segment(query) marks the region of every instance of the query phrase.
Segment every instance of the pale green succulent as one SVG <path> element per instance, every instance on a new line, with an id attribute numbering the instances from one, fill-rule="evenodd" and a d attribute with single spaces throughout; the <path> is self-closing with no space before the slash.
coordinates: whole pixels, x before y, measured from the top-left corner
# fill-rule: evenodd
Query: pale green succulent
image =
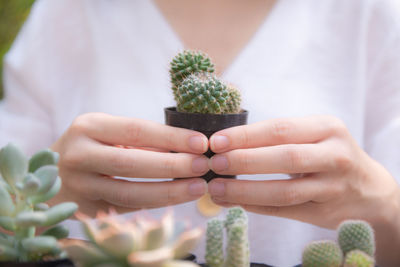
<path id="1" fill-rule="evenodd" d="M 191 262 L 183 260 L 196 245 L 202 233 L 201 229 L 197 228 L 189 230 L 185 229 L 184 225 L 174 222 L 172 214 L 168 213 L 159 221 L 149 219 L 139 216 L 132 220 L 127 220 L 112 214 L 100 213 L 95 221 L 80 214 L 77 216 L 82 222 L 89 242 L 74 240 L 64 242 L 64 247 L 68 254 L 78 266 L 91 267 L 105 266 L 126 267 L 194 267 L 199 266 Z"/>
<path id="2" fill-rule="evenodd" d="M 248 218 L 245 210 L 240 207 L 229 208 L 225 221 L 223 221 L 216 219 L 212 219 L 208 222 L 206 240 L 206 253 L 205 257 L 207 265 L 210 267 L 250 267 L 248 232 Z M 225 257 L 223 251 L 223 243 L 224 237 L 223 230 L 226 229 L 226 235 L 227 243 Z"/>
<path id="3" fill-rule="evenodd" d="M 45 203 L 47 201 L 57 194 L 61 186 L 61 180 L 58 176 L 58 169 L 56 165 L 58 160 L 58 154 L 49 150 L 44 150 L 37 153 L 29 159 L 25 156 L 19 148 L 11 143 L 0 150 L 0 227 L 13 233 L 13 235 L 8 235 L 4 233 L 0 233 L 0 261 L 36 261 L 45 258 L 58 258 L 66 256 L 59 246 L 57 240 L 68 236 L 68 230 L 64 227 L 57 224 L 71 216 L 76 211 L 77 207 L 76 203 L 69 202 L 50 207 Z M 35 236 L 36 231 L 36 227 L 50 227 L 39 236 Z"/>

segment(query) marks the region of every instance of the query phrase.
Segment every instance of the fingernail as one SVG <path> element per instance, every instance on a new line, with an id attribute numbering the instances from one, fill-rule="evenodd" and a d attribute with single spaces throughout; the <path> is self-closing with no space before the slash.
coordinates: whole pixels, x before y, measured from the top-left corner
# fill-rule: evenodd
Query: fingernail
<path id="1" fill-rule="evenodd" d="M 190 184 L 188 188 L 189 192 L 190 195 L 195 196 L 201 196 L 205 194 L 206 192 L 206 183 L 203 181 L 198 181 Z"/>
<path id="2" fill-rule="evenodd" d="M 207 149 L 207 140 L 205 137 L 196 135 L 195 136 L 191 136 L 188 140 L 188 144 L 189 148 L 195 151 L 201 152 L 205 152 Z"/>
<path id="3" fill-rule="evenodd" d="M 195 159 L 194 159 L 192 163 L 192 171 L 195 173 L 204 173 L 209 170 L 208 161 L 208 159 L 204 157 L 199 157 Z"/>
<path id="4" fill-rule="evenodd" d="M 225 192 L 225 184 L 222 182 L 210 182 L 208 185 L 208 189 L 209 193 L 213 196 L 224 196 Z"/>
<path id="5" fill-rule="evenodd" d="M 212 148 L 215 150 L 222 150 L 226 148 L 228 148 L 229 144 L 229 139 L 225 136 L 221 135 L 217 135 L 212 137 L 210 142 L 212 143 Z"/>
<path id="6" fill-rule="evenodd" d="M 227 169 L 228 169 L 229 166 L 228 161 L 226 157 L 222 155 L 216 155 L 212 157 L 210 161 L 210 167 L 214 172 L 223 171 Z"/>

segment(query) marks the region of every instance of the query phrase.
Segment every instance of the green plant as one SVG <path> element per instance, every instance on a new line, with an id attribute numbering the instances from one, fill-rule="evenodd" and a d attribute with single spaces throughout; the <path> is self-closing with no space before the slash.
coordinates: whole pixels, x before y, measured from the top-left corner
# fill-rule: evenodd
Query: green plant
<path id="1" fill-rule="evenodd" d="M 80 266 L 96 267 L 105 266 L 125 267 L 129 266 L 138 267 L 194 267 L 198 265 L 188 261 L 180 260 L 186 257 L 195 246 L 201 236 L 202 232 L 198 227 L 187 231 L 185 226 L 180 223 L 175 223 L 171 213 L 167 213 L 160 221 L 146 219 L 142 216 L 138 216 L 133 220 L 128 221 L 112 213 L 111 214 L 99 213 L 96 222 L 81 214 L 76 215 L 82 221 L 86 235 L 90 242 L 78 240 L 69 240 L 64 243 L 64 247 L 70 257 Z"/>
<path id="2" fill-rule="evenodd" d="M 228 86 L 222 81 L 212 74 L 214 71 L 214 66 L 209 57 L 205 53 L 186 50 L 182 53 L 180 53 L 172 60 L 170 72 L 171 76 L 172 88 L 177 105 L 177 110 L 181 112 L 196 113 L 227 114 L 225 113 L 239 113 L 241 98 L 240 93 L 236 88 L 231 85 Z"/>
<path id="3" fill-rule="evenodd" d="M 0 150 L 0 226 L 4 229 L 13 233 L 12 235 L 0 233 L 0 260 L 5 261 L 35 261 L 50 258 L 57 258 L 65 256 L 56 240 L 68 236 L 68 230 L 64 227 L 59 225 L 53 226 L 69 217 L 77 210 L 77 204 L 70 202 L 64 203 L 49 207 L 45 202 L 52 198 L 59 190 L 61 186 L 61 180 L 58 176 L 58 169 L 56 165 L 58 160 L 58 154 L 49 150 L 44 150 L 37 153 L 29 159 L 25 156 L 19 148 L 11 143 Z M 35 236 L 36 231 L 36 227 L 51 227 L 39 236 Z"/>
<path id="4" fill-rule="evenodd" d="M 213 219 L 208 222 L 206 238 L 206 253 L 205 257 L 207 265 L 210 267 L 250 267 L 248 233 L 248 220 L 246 212 L 241 207 L 235 207 L 230 209 L 229 208 L 225 221 L 221 221 L 217 219 Z M 223 250 L 223 229 L 225 229 L 227 238 L 226 257 L 224 257 Z"/>
<path id="5" fill-rule="evenodd" d="M 374 259 L 369 255 L 362 251 L 358 250 L 353 250 L 348 253 L 347 253 L 346 257 L 344 261 L 344 267 L 373 267 L 375 263 L 374 264 Z"/>
<path id="6" fill-rule="evenodd" d="M 374 233 L 372 227 L 366 222 L 358 220 L 349 220 L 343 222 L 338 229 L 338 241 L 340 246 L 342 250 L 345 255 L 349 252 L 356 249 L 363 251 L 369 255 L 373 257 L 375 252 L 375 246 Z"/>
<path id="7" fill-rule="evenodd" d="M 327 240 L 329 241 L 315 241 L 311 243 L 307 246 L 303 252 L 302 259 L 302 267 L 341 267 L 343 259 L 343 255 L 338 245 L 335 242 Z"/>

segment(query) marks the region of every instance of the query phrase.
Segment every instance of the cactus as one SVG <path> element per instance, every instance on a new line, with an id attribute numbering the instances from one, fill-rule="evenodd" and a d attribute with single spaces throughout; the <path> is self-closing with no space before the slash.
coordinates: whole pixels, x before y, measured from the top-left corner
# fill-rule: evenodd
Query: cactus
<path id="1" fill-rule="evenodd" d="M 302 267 L 338 267 L 342 266 L 343 256 L 342 252 L 339 247 L 335 242 L 331 241 L 314 241 L 307 246 L 303 252 L 302 259 Z"/>
<path id="2" fill-rule="evenodd" d="M 202 232 L 198 227 L 187 231 L 182 224 L 175 223 L 171 213 L 167 213 L 160 221 L 151 220 L 139 215 L 133 220 L 126 220 L 113 214 L 98 213 L 96 222 L 81 214 L 76 215 L 82 222 L 87 236 L 90 242 L 86 242 L 79 240 L 67 240 L 63 245 L 69 256 L 80 266 L 88 266 L 92 267 L 101 266 L 118 266 L 123 267 L 127 266 L 142 267 L 192 267 L 198 265 L 183 260 L 195 246 L 201 236 Z"/>
<path id="3" fill-rule="evenodd" d="M 344 265 L 344 267 L 373 267 L 375 266 L 374 259 L 370 256 L 364 252 L 359 250 L 353 250 L 349 252 L 348 252 L 345 258 Z"/>
<path id="4" fill-rule="evenodd" d="M 186 50 L 179 54 L 172 60 L 170 72 L 171 76 L 172 87 L 174 98 L 177 102 L 177 110 L 181 112 L 196 113 L 227 114 L 225 113 L 239 113 L 241 109 L 240 104 L 241 100 L 240 93 L 236 88 L 230 85 L 228 86 L 222 81 L 212 74 L 214 71 L 214 65 L 205 53 Z"/>
<path id="5" fill-rule="evenodd" d="M 174 57 L 171 62 L 171 66 L 170 73 L 171 77 L 172 89 L 176 100 L 176 91 L 179 86 L 183 80 L 185 78 L 191 74 L 199 72 L 214 73 L 214 66 L 209 57 L 205 54 L 201 52 L 197 52 L 188 50 L 186 50 Z"/>
<path id="6" fill-rule="evenodd" d="M 217 219 L 213 219 L 208 222 L 206 246 L 206 257 L 205 255 L 206 262 L 209 267 L 250 267 L 248 233 L 248 220 L 246 212 L 241 207 L 235 207 L 228 210 L 228 213 L 224 222 Z M 227 236 L 226 257 L 223 254 L 223 226 L 225 227 Z"/>
<path id="7" fill-rule="evenodd" d="M 349 252 L 356 249 L 360 250 L 364 252 L 373 257 L 375 252 L 375 245 L 374 234 L 373 230 L 369 224 L 363 221 L 355 220 L 349 220 L 344 222 L 339 226 L 338 231 L 338 241 L 341 248 L 345 256 Z"/>
<path id="8" fill-rule="evenodd" d="M 19 148 L 12 144 L 9 144 L 0 150 L 0 227 L 8 231 L 13 232 L 14 235 L 0 234 L 0 260 L 15 261 L 36 261 L 44 259 L 65 257 L 65 253 L 59 247 L 57 240 L 68 236 L 68 230 L 64 227 L 57 224 L 71 216 L 76 211 L 77 207 L 76 203 L 69 202 L 50 207 L 44 202 L 52 198 L 59 190 L 61 186 L 61 180 L 58 176 L 58 169 L 56 165 L 58 160 L 58 154 L 47 149 L 39 152 L 32 156 L 29 161 Z M 39 236 L 35 236 L 36 227 L 51 227 Z"/>

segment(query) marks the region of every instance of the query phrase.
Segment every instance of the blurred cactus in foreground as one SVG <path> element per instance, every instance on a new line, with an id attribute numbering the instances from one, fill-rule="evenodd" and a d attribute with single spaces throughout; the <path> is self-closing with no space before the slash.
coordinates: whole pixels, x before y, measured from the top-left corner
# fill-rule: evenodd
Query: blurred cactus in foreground
<path id="1" fill-rule="evenodd" d="M 322 267 L 326 266 L 333 267 L 338 267 L 342 266 L 347 267 L 374 267 L 375 242 L 373 229 L 367 222 L 359 220 L 346 220 L 340 224 L 337 230 L 338 238 L 338 244 L 333 241 L 319 241 L 310 243 L 303 252 L 303 257 L 302 267 Z"/>
<path id="2" fill-rule="evenodd" d="M 208 267 L 250 267 L 248 232 L 248 218 L 245 210 L 240 207 L 235 207 L 228 210 L 228 213 L 224 222 L 217 219 L 211 219 L 208 223 L 206 241 L 206 253 L 205 258 Z M 225 226 L 227 237 L 226 255 L 224 258 L 223 249 L 223 230 Z"/>
<path id="3" fill-rule="evenodd" d="M 57 224 L 71 216 L 77 210 L 77 205 L 71 202 L 59 204 L 50 208 L 45 202 L 57 194 L 61 186 L 61 180 L 58 176 L 58 169 L 56 165 L 58 160 L 58 154 L 49 150 L 44 150 L 37 153 L 29 159 L 25 156 L 19 148 L 11 143 L 0 150 L 0 227 L 14 234 L 8 235 L 4 233 L 0 233 L 0 261 L 36 261 L 40 260 L 64 257 L 65 255 L 58 245 L 57 239 L 68 237 L 68 230 L 64 227 Z M 39 236 L 35 236 L 36 227 L 51 227 Z"/>
<path id="4" fill-rule="evenodd" d="M 139 215 L 134 220 L 127 220 L 120 217 L 113 213 L 109 214 L 99 213 L 95 221 L 81 214 L 76 215 L 83 223 L 85 232 L 89 242 L 78 240 L 67 240 L 63 245 L 69 256 L 78 266 L 91 267 L 101 266 L 138 267 L 194 267 L 199 266 L 192 262 L 181 260 L 189 255 L 190 251 L 195 247 L 203 232 L 198 228 L 187 230 L 184 224 L 175 222 L 171 212 L 165 215 L 160 221 L 153 220 Z"/>

